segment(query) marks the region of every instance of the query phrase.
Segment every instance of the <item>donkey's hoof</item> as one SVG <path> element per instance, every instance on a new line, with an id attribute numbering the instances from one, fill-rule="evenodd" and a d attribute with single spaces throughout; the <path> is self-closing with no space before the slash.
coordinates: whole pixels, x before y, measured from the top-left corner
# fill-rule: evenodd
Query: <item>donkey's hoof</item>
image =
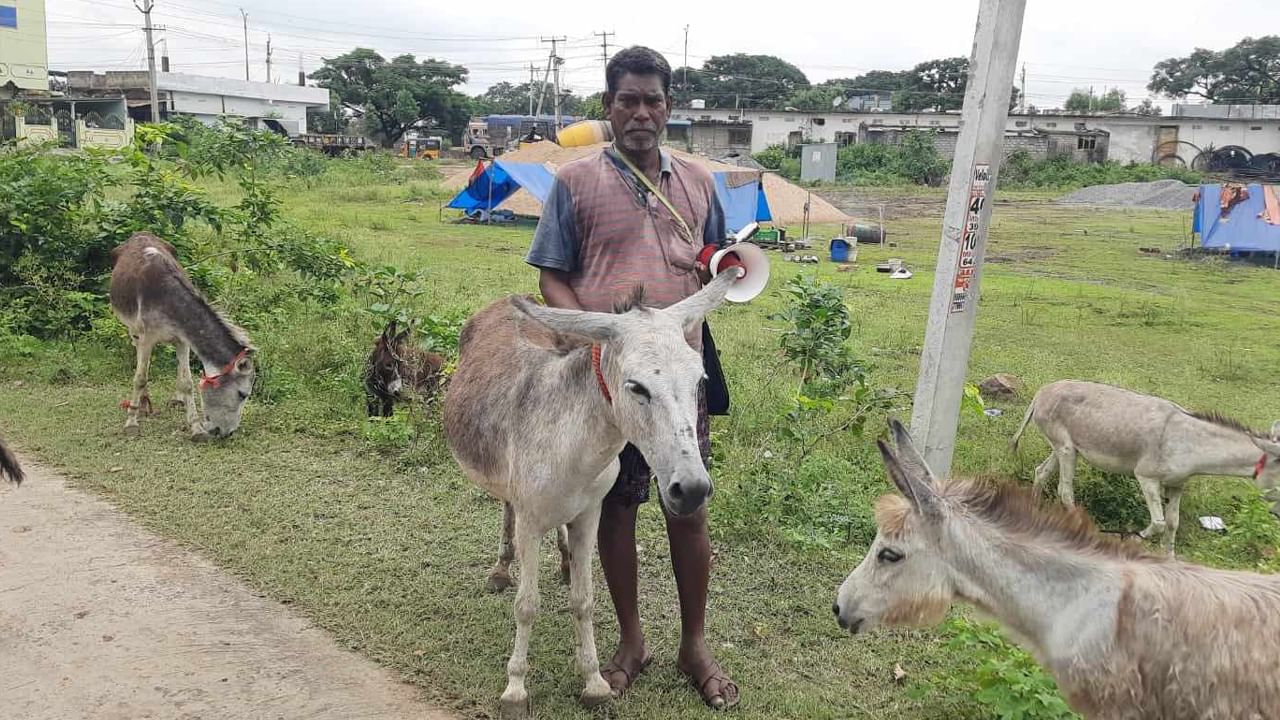
<path id="1" fill-rule="evenodd" d="M 503 720 L 525 720 L 532 715 L 532 708 L 530 696 L 526 696 L 522 698 L 502 698 L 500 702 L 500 715 Z"/>
<path id="2" fill-rule="evenodd" d="M 489 576 L 486 582 L 486 590 L 491 593 L 500 593 L 510 588 L 513 584 L 510 575 L 505 574 L 493 574 Z"/>
<path id="3" fill-rule="evenodd" d="M 591 708 L 599 706 L 612 701 L 613 697 L 612 689 L 599 675 L 596 680 L 588 684 L 580 696 L 580 702 L 586 707 Z"/>
<path id="4" fill-rule="evenodd" d="M 139 425 L 128 425 L 124 427 L 124 433 L 126 437 L 133 438 L 139 437 L 141 434 L 141 430 Z"/>

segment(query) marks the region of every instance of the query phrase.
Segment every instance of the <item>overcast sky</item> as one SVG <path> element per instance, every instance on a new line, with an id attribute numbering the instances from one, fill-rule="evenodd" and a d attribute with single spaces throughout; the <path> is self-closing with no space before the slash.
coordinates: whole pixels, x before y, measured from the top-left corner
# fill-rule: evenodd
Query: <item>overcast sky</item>
<path id="1" fill-rule="evenodd" d="M 450 60 L 470 69 L 466 93 L 475 95 L 497 81 L 528 81 L 530 62 L 544 70 L 550 46 L 539 42 L 540 37 L 568 37 L 559 54 L 566 59 L 562 84 L 583 96 L 604 88 L 600 32 L 610 31 L 609 46 L 644 44 L 664 52 L 674 68 L 682 64 L 687 24 L 689 65 L 697 68 L 708 56 L 740 52 L 778 55 L 801 68 L 812 82 L 857 75 L 871 69 L 903 70 L 923 60 L 970 54 L 978 0 L 920 0 L 901 2 L 772 3 L 754 0 L 708 2 L 590 3 L 574 0 L 555 2 L 444 2 L 440 0 L 155 0 L 154 23 L 164 26 L 173 71 L 244 78 L 244 42 L 240 7 L 249 14 L 250 77 L 265 81 L 268 33 L 272 38 L 274 80 L 295 83 L 300 63 L 310 73 L 323 61 L 357 46 L 372 47 L 387 56 L 404 53 Z M 1028 102 L 1041 107 L 1060 106 L 1073 87 L 1120 87 L 1134 104 L 1149 95 L 1145 88 L 1155 62 L 1199 48 L 1224 49 L 1246 36 L 1280 31 L 1280 1 L 1238 0 L 1228 6 L 1186 1 L 1078 0 L 1068 3 L 1030 0 L 1022 37 L 1020 63 L 1026 63 Z M 147 67 L 140 15 L 130 0 L 48 0 L 51 66 L 55 69 L 130 69 Z"/>

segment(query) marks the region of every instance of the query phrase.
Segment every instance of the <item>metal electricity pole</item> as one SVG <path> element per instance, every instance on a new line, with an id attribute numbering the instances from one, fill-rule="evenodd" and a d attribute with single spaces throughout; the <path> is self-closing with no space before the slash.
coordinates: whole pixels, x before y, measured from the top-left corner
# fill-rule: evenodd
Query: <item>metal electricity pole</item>
<path id="1" fill-rule="evenodd" d="M 151 15 L 154 5 L 154 0 L 144 0 L 144 5 L 140 6 L 135 3 L 135 7 L 144 15 L 144 21 L 145 39 L 147 47 L 149 82 L 151 122 L 156 123 L 161 121 L 158 96 L 155 48 Z"/>
<path id="2" fill-rule="evenodd" d="M 997 179 L 1003 153 L 1003 141 L 1024 16 L 1026 0 L 981 0 L 956 152 L 953 164 L 930 309 L 913 408 L 912 435 L 933 471 L 943 477 L 950 470 L 976 318 L 982 268 Z"/>

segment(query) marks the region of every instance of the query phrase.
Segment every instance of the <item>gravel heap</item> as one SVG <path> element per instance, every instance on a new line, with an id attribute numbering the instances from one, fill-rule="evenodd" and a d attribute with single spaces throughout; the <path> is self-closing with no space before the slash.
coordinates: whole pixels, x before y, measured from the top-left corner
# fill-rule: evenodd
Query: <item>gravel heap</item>
<path id="1" fill-rule="evenodd" d="M 1193 207 L 1193 196 L 1197 188 L 1172 178 L 1148 183 L 1127 183 L 1086 187 L 1060 198 L 1059 203 L 1104 206 L 1141 207 L 1157 209 L 1188 209 Z"/>

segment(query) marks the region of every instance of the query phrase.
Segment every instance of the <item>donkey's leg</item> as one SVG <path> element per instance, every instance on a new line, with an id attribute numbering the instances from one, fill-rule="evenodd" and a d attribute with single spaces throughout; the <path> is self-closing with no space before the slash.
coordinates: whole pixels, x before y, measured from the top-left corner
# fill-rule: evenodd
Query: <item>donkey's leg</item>
<path id="1" fill-rule="evenodd" d="M 1148 527 L 1139 533 L 1140 537 L 1147 539 L 1157 534 L 1164 535 L 1167 529 L 1167 524 L 1164 512 L 1162 493 L 1162 485 L 1158 479 L 1136 476 L 1148 508 L 1151 521 Z"/>
<path id="2" fill-rule="evenodd" d="M 567 526 L 567 539 L 571 560 L 569 599 L 570 608 L 576 625 L 579 643 L 578 665 L 585 684 L 580 702 L 590 707 L 612 700 L 612 690 L 601 674 L 593 627 L 593 583 L 591 569 L 591 559 L 594 555 L 596 538 L 600 519 L 601 507 L 597 502 Z"/>
<path id="3" fill-rule="evenodd" d="M 568 537 L 568 526 L 562 525 L 557 527 L 557 543 L 561 559 L 560 566 L 561 583 L 565 584 L 570 584 L 572 555 L 571 548 Z"/>
<path id="4" fill-rule="evenodd" d="M 1070 445 L 1056 449 L 1059 478 L 1059 495 L 1063 504 L 1068 507 L 1074 507 L 1074 474 L 1077 456 L 1076 449 Z"/>
<path id="5" fill-rule="evenodd" d="M 131 394 L 124 430 L 127 436 L 136 436 L 140 434 L 140 429 L 138 419 L 139 412 L 142 408 L 144 398 L 149 408 L 150 402 L 147 392 L 148 377 L 152 351 L 156 343 L 148 338 L 145 334 L 141 334 L 135 341 L 136 349 L 136 362 Z"/>
<path id="6" fill-rule="evenodd" d="M 514 605 L 516 632 L 513 651 L 508 663 L 508 684 L 501 698 L 501 708 L 504 717 L 518 719 L 527 717 L 531 710 L 525 679 L 529 668 L 527 657 L 530 637 L 539 606 L 539 580 L 538 563 L 541 545 L 541 536 L 532 529 L 532 523 L 522 517 L 515 523 L 515 541 L 520 567 L 518 587 Z"/>
<path id="7" fill-rule="evenodd" d="M 1170 555 L 1174 555 L 1174 547 L 1176 536 L 1180 521 L 1180 502 L 1185 486 L 1180 484 L 1173 486 L 1168 486 L 1166 493 L 1167 500 L 1165 508 L 1165 514 L 1166 528 L 1163 540 L 1166 552 Z"/>
<path id="8" fill-rule="evenodd" d="M 487 580 L 486 587 L 491 592 L 502 592 L 511 586 L 510 565 L 514 557 L 513 539 L 514 521 L 514 512 L 510 503 L 503 502 L 503 520 L 497 561 Z"/>
<path id="9" fill-rule="evenodd" d="M 175 344 L 177 367 L 177 377 L 173 404 L 181 404 L 184 408 L 187 427 L 191 430 L 195 429 L 198 416 L 198 409 L 195 402 L 194 393 L 194 384 L 190 366 L 190 345 L 178 339 Z"/>
<path id="10" fill-rule="evenodd" d="M 1048 481 L 1058 470 L 1058 460 L 1056 451 L 1051 451 L 1050 455 L 1035 470 L 1034 489 L 1035 493 L 1038 498 L 1043 496 L 1044 488 Z"/>

